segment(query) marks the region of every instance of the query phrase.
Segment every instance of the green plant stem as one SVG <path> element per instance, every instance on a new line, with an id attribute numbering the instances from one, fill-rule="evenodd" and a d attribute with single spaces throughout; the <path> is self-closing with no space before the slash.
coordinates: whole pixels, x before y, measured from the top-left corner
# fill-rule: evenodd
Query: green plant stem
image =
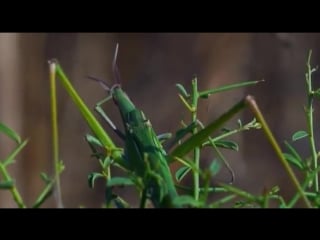
<path id="1" fill-rule="evenodd" d="M 14 200 L 17 204 L 19 208 L 26 208 L 25 204 L 23 202 L 22 198 L 17 189 L 15 185 L 10 189 L 10 191 L 11 193 L 14 199 Z M 1 162 L 0 163 L 0 171 L 3 176 L 4 180 L 7 181 L 12 181 L 12 180 L 9 173 L 8 172 Z"/>
<path id="2" fill-rule="evenodd" d="M 307 198 L 301 186 L 292 169 L 282 153 L 282 152 L 279 145 L 273 135 L 261 112 L 256 102 L 252 96 L 248 95 L 246 98 L 246 101 L 249 106 L 257 119 L 261 124 L 262 128 L 265 133 L 266 136 L 276 153 L 278 157 L 283 165 L 291 180 L 294 184 L 298 191 L 301 195 L 305 203 L 308 208 L 312 208 L 311 204 Z"/>
<path id="3" fill-rule="evenodd" d="M 50 64 L 50 73 L 51 105 L 52 127 L 52 135 L 53 153 L 53 157 L 55 170 L 56 192 L 57 207 L 59 208 L 63 208 L 61 189 L 60 180 L 60 172 L 59 153 L 58 132 L 57 111 L 56 87 L 55 81 L 56 73 L 56 65 L 54 64 Z"/>
<path id="4" fill-rule="evenodd" d="M 109 136 L 104 130 L 104 129 L 91 112 L 85 104 L 72 85 L 59 64 L 58 64 L 56 60 L 51 60 L 51 64 L 54 64 L 56 67 L 56 73 L 62 84 L 85 119 L 90 128 L 94 134 L 100 141 L 107 151 L 108 155 L 117 161 L 121 161 L 122 157 L 122 149 L 115 146 L 115 145 Z"/>
<path id="5" fill-rule="evenodd" d="M 308 186 L 310 182 L 314 177 L 315 174 L 317 174 L 318 170 L 317 168 L 315 171 L 311 171 L 313 172 L 309 174 L 311 175 L 307 175 L 305 179 L 302 184 L 301 183 L 303 189 L 306 189 Z M 299 193 L 298 193 L 293 196 L 293 197 L 287 205 L 290 208 L 292 208 L 296 203 L 299 199 L 300 196 Z"/>
<path id="6" fill-rule="evenodd" d="M 192 118 L 192 122 L 196 122 L 197 120 L 197 107 L 199 95 L 197 85 L 197 78 L 195 77 L 192 81 L 192 107 L 193 111 L 191 112 Z M 194 183 L 194 197 L 197 202 L 199 200 L 199 196 L 200 190 L 199 192 L 200 185 L 199 180 L 200 176 L 198 171 L 193 171 Z M 194 148 L 194 162 L 197 169 L 199 169 L 200 165 L 200 146 L 199 148 L 198 146 Z M 193 131 L 193 135 L 197 133 L 197 128 L 194 128 Z"/>
<path id="7" fill-rule="evenodd" d="M 264 81 L 264 79 L 256 81 L 251 81 L 243 82 L 227 85 L 220 87 L 215 88 L 200 92 L 199 95 L 201 97 L 206 97 L 206 98 L 213 94 L 220 93 L 226 91 L 232 90 L 234 89 L 257 84 Z"/>
<path id="8" fill-rule="evenodd" d="M 217 208 L 226 203 L 229 202 L 235 198 L 236 198 L 236 195 L 234 194 L 230 195 L 229 195 L 215 202 L 210 204 L 208 207 L 211 208 Z"/>
<path id="9" fill-rule="evenodd" d="M 318 160 L 317 152 L 315 144 L 314 136 L 313 117 L 313 98 L 312 81 L 312 77 L 311 79 L 312 74 L 315 69 L 311 69 L 311 64 L 310 64 L 312 52 L 310 49 L 307 64 L 307 69 L 306 80 L 307 84 L 308 98 L 306 110 L 307 122 L 308 131 L 309 135 L 308 136 L 310 144 L 312 157 L 313 168 L 315 171 L 318 167 L 318 165 L 317 158 Z M 315 192 L 319 192 L 319 178 L 317 173 L 316 172 L 314 179 L 314 187 Z"/>
<path id="10" fill-rule="evenodd" d="M 288 208 L 288 207 L 285 202 L 283 198 L 281 196 L 277 195 L 273 195 L 269 196 L 270 201 L 271 199 L 279 201 L 280 205 L 280 208 Z"/>
<path id="11" fill-rule="evenodd" d="M 251 202 L 255 202 L 261 205 L 262 203 L 262 202 L 260 198 L 253 195 L 247 192 L 240 189 L 227 184 L 221 183 L 219 183 L 219 187 L 220 186 L 224 188 L 230 192 L 231 192 L 241 197 L 242 197 Z"/>

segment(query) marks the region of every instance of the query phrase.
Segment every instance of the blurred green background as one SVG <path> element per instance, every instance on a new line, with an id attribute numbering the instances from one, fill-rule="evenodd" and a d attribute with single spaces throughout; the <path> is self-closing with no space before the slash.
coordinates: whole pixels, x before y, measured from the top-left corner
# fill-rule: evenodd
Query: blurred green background
<path id="1" fill-rule="evenodd" d="M 14 166 L 9 168 L 17 180 L 18 188 L 28 204 L 32 204 L 43 185 L 39 175 L 41 171 L 52 173 L 48 64 L 48 59 L 57 58 L 77 90 L 89 107 L 93 108 L 95 103 L 103 98 L 106 93 L 98 84 L 86 79 L 86 75 L 93 75 L 113 82 L 111 64 L 116 43 L 119 42 L 118 64 L 122 79 L 122 86 L 134 102 L 150 119 L 158 134 L 176 130 L 181 119 L 187 119 L 187 115 L 177 95 L 175 83 L 181 83 L 189 88 L 193 76 L 198 75 L 199 89 L 206 89 L 240 81 L 265 79 L 265 82 L 256 86 L 219 94 L 200 104 L 200 117 L 204 123 L 214 119 L 246 94 L 254 95 L 277 138 L 282 143 L 292 135 L 296 130 L 305 129 L 305 121 L 303 107 L 306 101 L 305 90 L 305 73 L 308 50 L 313 49 L 312 63 L 317 66 L 320 62 L 320 35 L 316 33 L 178 33 L 0 33 L 0 120 L 20 133 L 23 139 L 28 138 L 29 142 Z M 90 150 L 82 137 L 88 132 L 88 128 L 63 88 L 58 82 L 58 97 L 61 159 L 65 162 L 66 169 L 62 175 L 62 194 L 65 207 L 100 207 L 103 201 L 103 184 L 98 184 L 96 189 L 89 189 L 87 183 L 87 174 L 99 168 L 97 162 L 90 157 Z M 260 193 L 276 184 L 280 184 L 281 192 L 285 195 L 290 195 L 294 189 L 287 176 L 261 131 L 252 131 L 237 136 L 236 140 L 241 144 L 239 153 L 226 152 L 227 157 L 236 174 L 236 185 L 256 193 Z M 12 147 L 12 142 L 0 135 L 0 159 L 4 158 Z M 104 108 L 118 126 L 121 126 L 119 114 L 113 104 L 109 103 Z M 0 192 L 0 207 L 15 207 L 10 195 L 5 192 Z M 308 156 L 308 143 L 302 142 L 297 146 L 304 156 Z M 237 117 L 245 122 L 252 119 L 252 114 L 247 110 Z M 316 104 L 315 118 L 316 136 L 319 139 L 318 109 Z M 53 197 L 43 206 L 55 207 Z M 314 84 L 320 87 L 318 73 L 314 75 Z M 213 157 L 209 155 L 203 157 L 204 161 Z M 235 126 L 236 119 L 228 125 Z M 131 191 L 125 193 L 130 199 Z"/>

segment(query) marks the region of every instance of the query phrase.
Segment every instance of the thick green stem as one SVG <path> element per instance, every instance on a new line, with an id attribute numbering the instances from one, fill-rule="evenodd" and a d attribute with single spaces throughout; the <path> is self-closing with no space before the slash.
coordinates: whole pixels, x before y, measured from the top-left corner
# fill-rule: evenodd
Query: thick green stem
<path id="1" fill-rule="evenodd" d="M 108 155 L 112 156 L 112 158 L 118 161 L 121 161 L 122 154 L 122 150 L 116 147 L 112 140 L 111 139 L 106 133 L 103 128 L 88 108 L 84 103 L 80 96 L 77 93 L 73 87 L 69 80 L 60 66 L 56 61 L 57 60 L 52 60 L 51 63 L 52 64 L 56 65 L 56 73 L 62 84 L 76 105 L 85 119 L 87 123 L 92 131 L 98 138 L 106 149 L 108 154 Z"/>

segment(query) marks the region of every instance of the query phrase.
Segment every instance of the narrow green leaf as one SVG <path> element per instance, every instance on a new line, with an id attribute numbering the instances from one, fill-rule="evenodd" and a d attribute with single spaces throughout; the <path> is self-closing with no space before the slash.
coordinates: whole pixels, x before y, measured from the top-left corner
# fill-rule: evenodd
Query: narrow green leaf
<path id="1" fill-rule="evenodd" d="M 21 143 L 21 139 L 19 135 L 12 129 L 8 127 L 2 123 L 0 121 L 0 132 L 4 133 L 7 136 L 13 140 L 17 143 Z"/>
<path id="2" fill-rule="evenodd" d="M 272 187 L 272 188 L 269 192 L 270 195 L 273 195 L 279 192 L 280 191 L 280 187 L 279 186 L 276 186 Z"/>
<path id="3" fill-rule="evenodd" d="M 178 130 L 176 133 L 176 139 L 179 140 L 183 138 L 186 134 L 191 133 L 192 133 L 195 128 L 197 127 L 197 123 L 195 122 L 190 123 L 188 126 L 187 126 Z"/>
<path id="4" fill-rule="evenodd" d="M 117 208 L 129 208 L 130 206 L 125 200 L 118 196 L 114 199 L 114 202 Z"/>
<path id="5" fill-rule="evenodd" d="M 9 158 L 5 159 L 5 162 L 3 164 L 4 167 L 8 167 L 7 166 L 15 163 L 15 159 L 13 158 Z"/>
<path id="6" fill-rule="evenodd" d="M 211 123 L 205 128 L 199 131 L 199 132 L 192 136 L 183 143 L 175 148 L 172 152 L 171 154 L 173 157 L 178 156 L 176 157 L 181 157 L 185 155 L 190 152 L 190 151 L 196 147 L 200 146 L 203 142 L 205 142 L 210 135 L 215 131 L 221 128 L 223 124 L 233 117 L 233 116 L 245 107 L 246 107 L 246 104 L 245 99 L 243 99 L 236 104 L 228 111 L 222 115 L 216 120 Z"/>
<path id="7" fill-rule="evenodd" d="M 236 198 L 236 195 L 234 194 L 230 195 L 229 195 L 217 201 L 210 204 L 209 207 L 210 208 L 218 208 L 222 205 L 228 202 L 229 202 L 235 198 Z"/>
<path id="8" fill-rule="evenodd" d="M 237 143 L 233 141 L 227 140 L 229 141 L 223 140 L 217 140 L 219 141 L 215 141 L 214 144 L 218 147 L 232 150 L 237 151 L 239 150 L 239 147 Z"/>
<path id="9" fill-rule="evenodd" d="M 179 92 L 182 96 L 186 98 L 190 97 L 190 95 L 186 90 L 183 85 L 179 84 L 176 84 L 176 88 L 177 87 Z"/>
<path id="10" fill-rule="evenodd" d="M 86 134 L 85 139 L 87 142 L 100 147 L 104 147 L 103 146 L 99 140 L 95 137 L 89 134 Z"/>
<path id="11" fill-rule="evenodd" d="M 174 206 L 179 207 L 202 207 L 203 205 L 203 203 L 194 199 L 194 198 L 188 195 L 181 195 L 183 196 L 179 196 L 175 198 L 174 197 L 173 204 Z"/>
<path id="12" fill-rule="evenodd" d="M 233 193 L 248 200 L 248 201 L 255 202 L 259 201 L 259 197 L 256 196 L 239 188 L 226 184 L 222 183 L 220 183 L 220 186 L 226 189 L 228 192 Z"/>
<path id="13" fill-rule="evenodd" d="M 313 95 L 319 99 L 320 97 L 320 89 L 316 89 L 318 90 L 314 91 Z"/>
<path id="14" fill-rule="evenodd" d="M 57 166 L 58 174 L 59 174 L 63 172 L 65 168 L 64 162 L 61 160 L 59 160 L 57 164 Z"/>
<path id="15" fill-rule="evenodd" d="M 191 169 L 191 168 L 187 166 L 183 166 L 177 170 L 175 176 L 176 180 L 179 182 L 184 178 Z"/>
<path id="16" fill-rule="evenodd" d="M 174 161 L 175 160 L 181 163 L 185 166 L 191 168 L 191 170 L 195 172 L 196 173 L 201 173 L 201 168 L 200 170 L 194 162 L 190 160 L 186 160 L 178 157 L 174 157 Z"/>
<path id="17" fill-rule="evenodd" d="M 112 159 L 109 157 L 105 157 L 103 162 L 102 165 L 103 169 L 107 169 L 107 166 L 108 168 L 111 163 L 112 163 Z"/>
<path id="18" fill-rule="evenodd" d="M 120 177 L 114 177 L 109 180 L 108 179 L 107 185 L 108 187 L 119 186 L 130 186 L 134 185 L 134 184 L 130 178 Z"/>
<path id="19" fill-rule="evenodd" d="M 14 181 L 10 180 L 8 181 L 4 181 L 0 182 L 0 189 L 6 190 L 8 189 L 12 189 L 14 185 Z"/>
<path id="20" fill-rule="evenodd" d="M 24 140 L 24 141 L 19 143 L 19 144 L 9 155 L 5 160 L 3 164 L 4 166 L 8 166 L 7 165 L 14 162 L 14 160 L 16 157 L 25 146 L 27 144 L 28 140 Z"/>
<path id="21" fill-rule="evenodd" d="M 284 141 L 285 145 L 289 151 L 289 153 L 289 155 L 287 155 L 283 155 L 289 157 L 287 160 L 288 161 L 292 162 L 295 166 L 296 165 L 299 169 L 304 168 L 304 163 L 301 157 L 298 152 L 294 149 L 294 147 L 290 145 L 287 141 Z M 290 155 L 292 156 L 290 159 Z"/>
<path id="22" fill-rule="evenodd" d="M 101 173 L 93 172 L 92 174 L 91 172 L 88 176 L 88 183 L 90 188 L 94 188 L 94 183 L 96 179 L 100 177 L 104 177 Z"/>
<path id="23" fill-rule="evenodd" d="M 105 198 L 106 206 L 109 207 L 113 200 L 117 198 L 117 195 L 113 193 L 113 191 L 112 187 L 106 187 L 105 194 Z"/>
<path id="24" fill-rule="evenodd" d="M 304 168 L 303 165 L 296 157 L 289 153 L 283 153 L 284 156 L 286 160 L 292 164 L 297 167 L 301 170 L 305 169 Z"/>
<path id="25" fill-rule="evenodd" d="M 52 180 L 51 179 L 46 173 L 42 172 L 40 174 L 41 179 L 47 184 L 51 182 Z"/>
<path id="26" fill-rule="evenodd" d="M 192 122 L 187 126 L 176 131 L 175 136 L 175 138 L 171 140 L 164 144 L 164 147 L 167 149 L 169 149 L 174 146 L 174 145 L 188 134 L 191 134 L 196 127 L 197 127 L 197 123 L 196 122 Z"/>
<path id="27" fill-rule="evenodd" d="M 36 200 L 32 207 L 33 208 L 39 208 L 45 201 L 45 200 L 49 198 L 53 192 L 54 180 L 51 180 L 50 182 L 46 184 L 45 188 L 43 190 L 39 195 L 39 196 Z"/>
<path id="28" fill-rule="evenodd" d="M 220 87 L 212 89 L 205 91 L 200 92 L 199 96 L 202 98 L 207 98 L 212 94 L 218 93 L 220 92 L 232 90 L 234 89 L 243 87 L 257 84 L 258 83 L 263 81 L 265 80 L 261 80 L 259 81 L 249 81 L 243 82 L 227 85 Z"/>
<path id="29" fill-rule="evenodd" d="M 210 172 L 212 176 L 214 176 L 219 172 L 221 168 L 221 164 L 220 163 L 217 159 L 214 159 L 211 163 L 209 167 Z"/>
<path id="30" fill-rule="evenodd" d="M 292 136 L 292 141 L 296 141 L 303 138 L 307 137 L 309 134 L 305 131 L 299 131 L 295 132 Z"/>

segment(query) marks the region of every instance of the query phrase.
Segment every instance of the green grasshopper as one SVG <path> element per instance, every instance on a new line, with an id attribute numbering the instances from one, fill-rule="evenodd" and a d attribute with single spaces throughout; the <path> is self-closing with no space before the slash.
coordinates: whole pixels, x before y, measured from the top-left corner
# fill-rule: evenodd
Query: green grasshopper
<path id="1" fill-rule="evenodd" d="M 55 83 L 55 76 L 57 75 L 64 87 L 75 103 L 97 139 L 100 145 L 106 149 L 106 158 L 112 159 L 115 164 L 131 172 L 137 178 L 142 179 L 142 194 L 140 206 L 144 207 L 146 199 L 150 199 L 155 207 L 176 207 L 179 198 L 171 174 L 168 164 L 168 162 L 175 160 L 183 162 L 182 158 L 192 150 L 201 147 L 208 138 L 213 132 L 218 130 L 237 113 L 244 109 L 245 107 L 249 107 L 261 125 L 267 137 L 285 168 L 294 184 L 303 198 L 307 206 L 311 206 L 294 173 L 284 158 L 280 148 L 263 117 L 253 97 L 249 96 L 245 97 L 217 119 L 210 123 L 208 126 L 194 134 L 181 144 L 176 147 L 167 155 L 153 129 L 150 122 L 144 115 L 142 111 L 136 108 L 125 92 L 123 91 L 118 83 L 109 88 L 103 81 L 96 79 L 109 92 L 110 96 L 98 104 L 96 109 L 114 130 L 125 142 L 125 146 L 124 151 L 116 146 L 77 93 L 63 71 L 59 64 L 55 61 L 50 61 L 50 75 L 52 95 L 53 142 L 55 163 L 57 179 L 57 184 L 59 187 L 59 176 L 58 144 Z M 125 133 L 121 133 L 107 116 L 103 112 L 100 105 L 110 99 L 113 99 L 119 110 L 124 125 Z M 256 84 L 257 81 L 251 82 L 241 83 L 207 91 L 197 93 L 200 97 L 207 98 L 210 94 L 248 85 Z M 120 79 L 116 64 L 117 48 L 113 62 L 113 69 L 116 80 Z M 110 174 L 107 174 L 108 180 L 110 180 Z M 111 171 L 107 165 L 108 171 Z M 194 109 L 189 106 L 190 110 Z M 189 94 L 181 94 L 186 96 Z"/>
<path id="2" fill-rule="evenodd" d="M 102 111 L 100 105 L 110 99 L 110 97 L 98 103 L 95 109 L 99 112 L 112 128 L 125 142 L 125 149 L 123 157 L 124 166 L 135 174 L 143 179 L 144 188 L 143 193 L 144 198 L 150 198 L 154 206 L 157 207 L 171 206 L 174 198 L 178 195 L 176 191 L 168 163 L 167 164 L 166 153 L 154 131 L 149 120 L 147 119 L 142 111 L 136 108 L 134 104 L 118 83 L 120 78 L 116 63 L 118 49 L 118 45 L 117 45 L 112 67 L 115 79 L 117 83 L 110 87 L 101 80 L 93 77 L 88 78 L 98 81 L 109 94 L 118 108 L 122 119 L 125 131 L 124 134 L 119 131 L 112 122 Z"/>

